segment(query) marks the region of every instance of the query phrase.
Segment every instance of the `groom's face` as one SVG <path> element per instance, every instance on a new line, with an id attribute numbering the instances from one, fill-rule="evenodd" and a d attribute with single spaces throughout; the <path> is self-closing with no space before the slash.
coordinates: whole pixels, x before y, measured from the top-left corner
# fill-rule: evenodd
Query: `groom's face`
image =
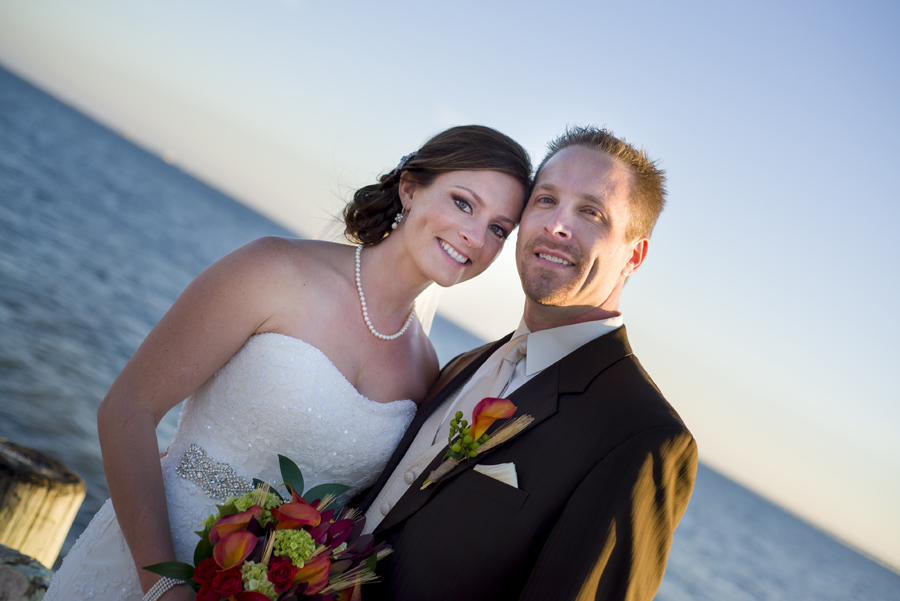
<path id="1" fill-rule="evenodd" d="M 630 217 L 629 194 L 632 178 L 630 170 L 618 160 L 592 148 L 576 145 L 564 149 L 556 154 L 546 163 L 537 180 L 520 222 L 516 254 L 517 263 L 524 290 L 528 299 L 541 305 L 599 307 L 616 311 L 621 286 L 633 269 L 634 242 L 626 241 L 626 232 Z"/>

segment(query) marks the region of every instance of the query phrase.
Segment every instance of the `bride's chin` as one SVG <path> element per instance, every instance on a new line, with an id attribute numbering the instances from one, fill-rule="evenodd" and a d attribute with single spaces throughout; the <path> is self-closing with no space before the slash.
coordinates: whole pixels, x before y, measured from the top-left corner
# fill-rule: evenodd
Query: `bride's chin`
<path id="1" fill-rule="evenodd" d="M 433 273 L 429 275 L 429 279 L 435 284 L 441 287 L 445 288 L 450 287 L 458 283 L 458 279 L 453 278 L 449 278 L 440 274 L 435 274 Z"/>
<path id="2" fill-rule="evenodd" d="M 445 270 L 435 269 L 430 275 L 430 279 L 436 284 L 444 288 L 448 288 L 460 283 L 468 279 L 468 273 L 464 270 L 460 270 L 456 273 L 451 273 L 452 265 L 450 268 Z"/>

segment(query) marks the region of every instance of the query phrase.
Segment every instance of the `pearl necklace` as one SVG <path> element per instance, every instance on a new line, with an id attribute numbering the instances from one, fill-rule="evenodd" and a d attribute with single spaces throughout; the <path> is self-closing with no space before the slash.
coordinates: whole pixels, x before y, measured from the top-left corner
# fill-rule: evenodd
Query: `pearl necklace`
<path id="1" fill-rule="evenodd" d="M 392 335 L 384 335 L 378 332 L 373 326 L 368 315 L 367 306 L 361 284 L 361 265 L 360 261 L 363 244 L 359 244 L 356 250 L 355 263 L 355 273 L 356 285 L 360 300 L 363 317 L 368 328 L 372 335 L 381 340 L 393 340 L 403 335 L 407 330 L 410 325 L 415 313 L 415 300 L 413 303 L 405 323 L 401 329 L 396 333 Z"/>

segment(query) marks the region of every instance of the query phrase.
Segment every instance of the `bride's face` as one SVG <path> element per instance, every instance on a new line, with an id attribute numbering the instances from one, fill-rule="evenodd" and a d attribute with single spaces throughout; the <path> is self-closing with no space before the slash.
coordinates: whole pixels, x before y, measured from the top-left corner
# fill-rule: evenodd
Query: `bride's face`
<path id="1" fill-rule="evenodd" d="M 407 181 L 401 182 L 400 193 L 403 204 L 409 211 L 401 225 L 405 245 L 419 268 L 428 278 L 445 287 L 467 280 L 483 272 L 495 259 L 517 223 L 523 207 L 525 190 L 521 183 L 510 175 L 493 171 L 454 171 L 438 175 L 430 186 L 422 187 Z"/>

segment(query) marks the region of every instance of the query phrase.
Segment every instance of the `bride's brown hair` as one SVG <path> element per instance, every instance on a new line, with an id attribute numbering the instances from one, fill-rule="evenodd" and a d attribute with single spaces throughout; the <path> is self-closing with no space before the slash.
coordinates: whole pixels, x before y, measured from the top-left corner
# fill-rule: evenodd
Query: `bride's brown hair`
<path id="1" fill-rule="evenodd" d="M 405 163 L 379 178 L 378 183 L 366 186 L 356 191 L 351 202 L 345 206 L 343 213 L 346 226 L 345 235 L 350 241 L 367 245 L 377 244 L 389 233 L 395 217 L 402 207 L 399 191 L 401 177 L 426 188 L 441 173 L 463 170 L 487 170 L 500 172 L 511 176 L 521 183 L 527 194 L 531 185 L 531 164 L 529 156 L 523 147 L 506 135 L 486 126 L 471 125 L 454 127 L 436 135 L 427 142 Z"/>

